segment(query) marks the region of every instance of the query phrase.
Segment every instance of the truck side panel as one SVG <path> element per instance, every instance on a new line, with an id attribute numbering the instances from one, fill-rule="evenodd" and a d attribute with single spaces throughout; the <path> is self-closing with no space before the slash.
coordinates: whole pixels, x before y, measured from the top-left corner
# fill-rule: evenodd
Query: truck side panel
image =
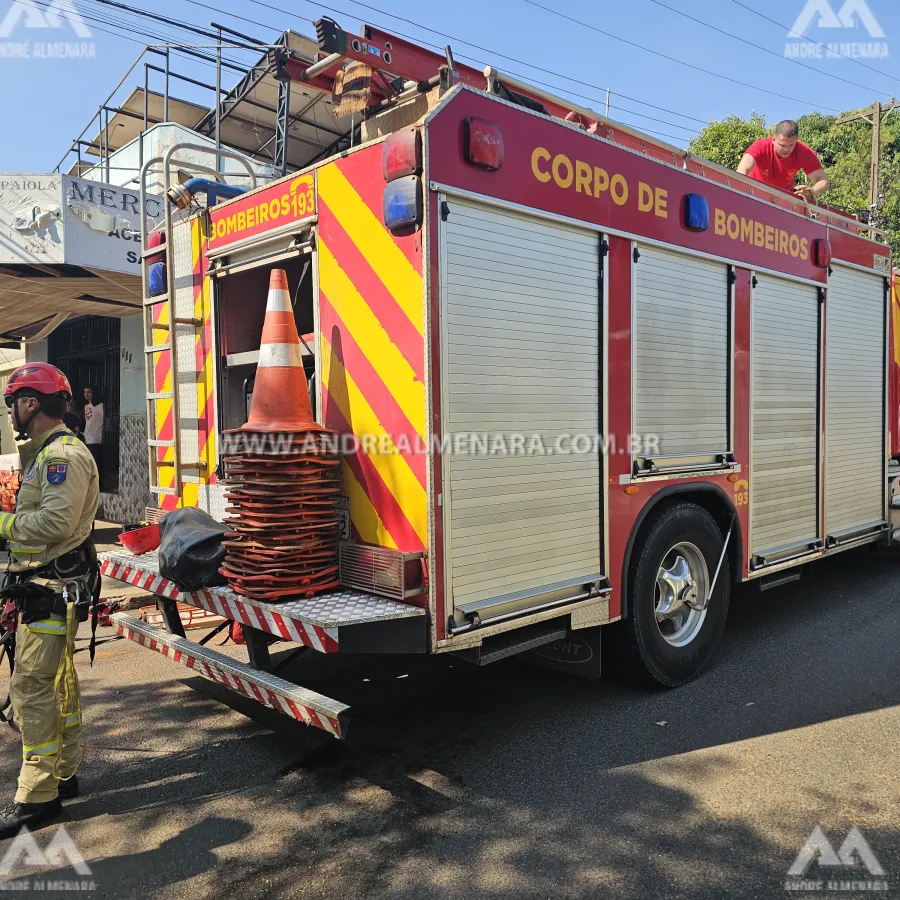
<path id="1" fill-rule="evenodd" d="M 459 189 L 627 233 L 742 264 L 783 273 L 825 284 L 826 270 L 815 266 L 812 256 L 813 240 L 828 236 L 825 225 L 806 216 L 781 209 L 685 172 L 676 158 L 668 166 L 631 151 L 608 144 L 583 131 L 462 88 L 429 122 L 429 181 Z M 491 171 L 466 163 L 463 145 L 463 121 L 470 117 L 483 118 L 501 127 L 505 155 L 500 169 Z M 685 226 L 685 202 L 688 194 L 697 194 L 707 201 L 709 216 L 705 230 Z"/>
<path id="2" fill-rule="evenodd" d="M 414 552 L 428 549 L 427 446 L 424 334 L 424 293 L 422 273 L 421 232 L 396 238 L 383 226 L 381 210 L 383 187 L 380 143 L 330 163 L 317 170 L 319 209 L 318 245 L 320 324 L 324 424 L 361 443 L 346 456 L 343 468 L 345 493 L 349 496 L 352 527 L 356 536 L 365 543 Z"/>

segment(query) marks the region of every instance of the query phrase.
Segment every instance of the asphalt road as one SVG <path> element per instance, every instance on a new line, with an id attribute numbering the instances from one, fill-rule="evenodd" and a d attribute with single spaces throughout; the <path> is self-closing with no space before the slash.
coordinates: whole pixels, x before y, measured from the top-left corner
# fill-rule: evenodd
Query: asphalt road
<path id="1" fill-rule="evenodd" d="M 591 684 L 510 659 L 481 670 L 452 658 L 329 658 L 309 652 L 290 665 L 299 682 L 352 705 L 354 719 L 345 745 L 245 701 L 130 642 L 111 639 L 100 648 L 93 670 L 79 653 L 89 744 L 81 798 L 67 804 L 64 822 L 91 869 L 95 897 L 260 898 L 659 898 L 784 897 L 787 872 L 814 826 L 820 824 L 837 849 L 855 824 L 867 840 L 892 889 L 879 896 L 900 896 L 900 561 L 860 551 L 819 564 L 801 582 L 762 594 L 743 587 L 735 596 L 721 654 L 704 677 L 677 691 L 651 691 L 611 677 Z M 5 727 L 0 734 L 0 770 L 11 795 L 20 754 L 16 736 Z M 812 868 L 808 877 L 869 878 L 863 867 Z M 41 847 L 57 832 L 52 824 L 36 834 Z M 72 870 L 58 867 L 53 876 L 74 879 Z M 16 874 L 40 871 L 20 864 Z"/>

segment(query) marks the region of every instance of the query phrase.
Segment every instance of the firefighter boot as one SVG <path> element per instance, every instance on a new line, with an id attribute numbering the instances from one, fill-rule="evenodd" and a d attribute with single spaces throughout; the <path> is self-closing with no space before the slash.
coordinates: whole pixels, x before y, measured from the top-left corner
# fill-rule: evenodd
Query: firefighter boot
<path id="1" fill-rule="evenodd" d="M 64 780 L 60 780 L 59 785 L 59 791 L 58 796 L 60 800 L 67 800 L 76 798 L 80 795 L 79 784 L 77 775 L 74 775 L 69 778 Z"/>
<path id="2" fill-rule="evenodd" d="M 59 815 L 62 811 L 61 800 L 57 797 L 47 802 L 31 803 L 24 803 L 14 802 L 6 806 L 0 813 L 0 838 L 10 837 L 18 833 L 23 826 L 33 826 L 52 819 Z"/>

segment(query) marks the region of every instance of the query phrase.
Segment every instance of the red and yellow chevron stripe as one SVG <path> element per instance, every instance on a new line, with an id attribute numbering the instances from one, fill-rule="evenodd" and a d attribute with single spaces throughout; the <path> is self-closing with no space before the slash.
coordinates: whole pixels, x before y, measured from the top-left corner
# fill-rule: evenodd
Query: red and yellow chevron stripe
<path id="1" fill-rule="evenodd" d="M 202 323 L 197 329 L 195 368 L 197 383 L 197 409 L 200 479 L 203 484 L 214 482 L 216 437 L 215 422 L 215 391 L 213 365 L 214 344 L 211 293 L 203 249 L 206 245 L 207 225 L 205 216 L 198 216 L 187 226 L 191 231 L 194 301 L 194 317 Z M 170 352 L 153 354 L 155 391 L 160 393 L 173 391 Z M 156 400 L 155 416 L 158 440 L 171 440 L 173 435 L 173 405 L 171 400 Z M 186 482 L 183 486 L 181 499 L 168 495 L 161 495 L 159 501 L 162 508 L 167 510 L 181 506 L 197 506 L 199 499 L 199 484 Z M 172 487 L 174 483 L 174 468 L 170 464 L 159 469 L 159 484 L 163 487 Z M 164 303 L 154 307 L 154 323 L 168 324 L 168 308 Z M 158 460 L 171 463 L 174 457 L 174 448 L 159 448 Z M 195 474 L 197 469 L 185 470 L 190 474 Z M 157 333 L 156 343 L 163 342 Z"/>
<path id="2" fill-rule="evenodd" d="M 362 444 L 358 452 L 347 457 L 343 467 L 345 493 L 350 497 L 351 524 L 359 538 L 368 543 L 412 552 L 428 549 L 428 519 L 425 445 L 427 441 L 421 234 L 396 239 L 381 223 L 383 183 L 380 144 L 329 164 L 317 171 L 319 231 L 320 340 L 324 424 L 345 434 L 355 434 Z"/>

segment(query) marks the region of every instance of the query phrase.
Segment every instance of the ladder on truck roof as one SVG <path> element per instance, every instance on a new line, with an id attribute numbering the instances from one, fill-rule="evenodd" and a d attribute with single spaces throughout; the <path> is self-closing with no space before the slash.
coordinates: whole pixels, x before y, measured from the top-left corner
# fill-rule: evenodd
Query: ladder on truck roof
<path id="1" fill-rule="evenodd" d="M 216 157 L 217 168 L 223 158 L 235 159 L 247 170 L 251 190 L 256 187 L 256 175 L 248 160 L 235 151 L 187 143 L 178 143 L 169 148 L 164 156 L 152 158 L 142 165 L 140 177 L 140 207 L 143 218 L 141 260 L 146 399 L 150 492 L 157 495 L 173 495 L 180 498 L 183 490 L 182 471 L 188 469 L 201 471 L 200 459 L 185 461 L 182 457 L 181 414 L 179 397 L 181 384 L 178 359 L 178 326 L 190 330 L 179 339 L 189 338 L 191 342 L 191 358 L 195 359 L 197 330 L 203 323 L 195 317 L 177 317 L 176 310 L 174 252 L 172 204 L 169 200 L 172 163 L 177 164 L 179 170 L 202 173 L 219 182 L 223 177 L 221 172 L 194 162 L 172 158 L 180 150 L 199 152 Z M 164 219 L 164 241 L 159 247 L 149 248 L 149 233 L 146 225 L 147 177 L 151 169 L 162 164 Z M 150 295 L 149 260 L 161 256 L 165 267 L 165 292 Z M 172 435 L 165 439 L 160 437 L 160 424 L 157 419 L 158 401 L 171 401 Z M 157 391 L 155 377 L 157 354 L 169 360 L 170 390 Z M 174 477 L 171 488 L 161 485 L 160 470 L 164 468 L 172 468 Z M 156 318 L 154 310 L 163 305 L 167 315 Z M 167 333 L 168 339 L 160 343 L 156 337 L 159 332 Z M 165 459 L 168 448 L 172 450 L 171 459 Z"/>

